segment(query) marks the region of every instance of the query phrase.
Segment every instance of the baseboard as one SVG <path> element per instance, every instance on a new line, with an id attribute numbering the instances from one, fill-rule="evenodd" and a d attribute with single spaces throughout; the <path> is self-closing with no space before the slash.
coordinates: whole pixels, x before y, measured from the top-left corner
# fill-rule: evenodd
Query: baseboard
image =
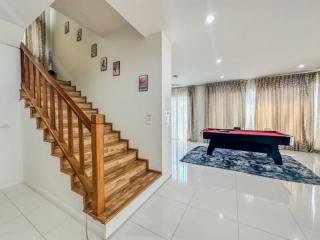
<path id="1" fill-rule="evenodd" d="M 3 185 L 0 186 L 0 190 L 1 190 L 14 186 L 22 183 L 23 182 L 21 178 L 20 180 L 19 180 L 15 182 Z"/>
<path id="2" fill-rule="evenodd" d="M 135 213 L 159 188 L 164 183 L 170 178 L 170 176 L 164 177 L 166 176 L 162 176 L 158 179 L 142 193 L 137 197 L 124 209 L 109 222 L 106 225 L 106 230 L 105 234 L 106 238 L 110 237 L 113 234 Z"/>

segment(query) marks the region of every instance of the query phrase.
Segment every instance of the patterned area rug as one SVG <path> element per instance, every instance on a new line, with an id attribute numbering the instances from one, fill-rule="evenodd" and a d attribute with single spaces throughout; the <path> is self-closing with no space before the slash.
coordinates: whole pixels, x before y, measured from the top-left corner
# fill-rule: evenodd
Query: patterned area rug
<path id="1" fill-rule="evenodd" d="M 320 177 L 316 175 L 309 169 L 291 157 L 290 156 L 282 155 L 283 161 L 283 165 L 279 166 L 274 163 L 273 159 L 262 153 L 221 149 L 215 149 L 212 156 L 207 156 L 207 147 L 199 146 L 187 153 L 180 161 L 188 163 L 207 166 L 251 174 L 271 178 L 282 180 L 315 185 L 320 185 Z"/>

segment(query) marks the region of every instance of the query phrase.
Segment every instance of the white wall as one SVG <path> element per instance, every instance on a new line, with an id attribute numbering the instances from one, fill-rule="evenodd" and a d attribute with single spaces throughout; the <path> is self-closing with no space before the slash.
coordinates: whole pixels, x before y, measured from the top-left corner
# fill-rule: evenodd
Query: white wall
<path id="1" fill-rule="evenodd" d="M 50 5 L 54 0 L 1 0 L 0 9 L 0 18 L 4 20 L 20 27 L 24 29 L 30 24 L 40 15 L 42 11 L 49 7 Z"/>
<path id="2" fill-rule="evenodd" d="M 21 42 L 22 37 L 24 30 L 24 29 L 20 27 L 0 19 L 0 28 L 1 32 L 0 37 L 0 43 L 10 46 L 17 47 L 19 47 Z"/>
<path id="3" fill-rule="evenodd" d="M 203 139 L 201 132 L 205 127 L 205 86 L 202 86 L 200 85 L 195 87 L 195 127 L 197 135 L 197 141 L 202 143 Z"/>
<path id="4" fill-rule="evenodd" d="M 144 38 L 133 29 L 128 27 L 120 30 L 106 37 L 102 38 L 87 29 L 83 28 L 83 40 L 76 43 L 76 31 L 80 26 L 75 22 L 69 19 L 56 11 L 52 10 L 52 40 L 54 56 L 59 77 L 65 80 L 71 80 L 95 106 L 99 108 L 102 113 L 106 114 L 107 121 L 114 123 L 114 129 L 121 130 L 122 138 L 130 140 L 130 146 L 139 149 L 140 158 L 141 157 L 149 160 L 150 167 L 155 170 L 162 170 L 162 115 L 163 107 L 162 97 L 167 94 L 162 92 L 162 33 L 157 34 Z M 138 92 L 138 77 L 142 74 L 149 74 L 149 92 Z M 112 61 L 121 61 L 121 75 L 117 77 L 112 77 Z M 105 73 L 100 71 L 100 57 L 108 57 L 108 69 Z M 98 57 L 94 58 L 90 58 L 90 47 L 92 43 L 98 43 Z M 64 22 L 70 20 L 70 34 L 64 35 Z M 148 127 L 145 123 L 145 118 L 148 114 L 152 114 L 152 125 Z"/>
<path id="5" fill-rule="evenodd" d="M 19 97 L 20 79 L 20 52 L 17 48 L 3 44 L 0 44 L 0 121 L 0 189 L 17 183 L 22 181 L 22 169 L 21 138 Z M 1 34 L 3 34 L 6 29 L 0 28 Z M 7 34 L 9 34 L 8 30 Z"/>
<path id="6" fill-rule="evenodd" d="M 24 1 L 16 0 L 2 0 L 0 6 L 0 94 L 0 181 L 0 188 L 2 188 L 21 182 L 22 178 L 23 159 L 22 148 L 23 148 L 21 126 L 21 104 L 19 100 L 19 92 L 21 79 L 20 62 L 20 52 L 19 48 L 24 30 L 53 0 L 28 0 Z"/>
<path id="7" fill-rule="evenodd" d="M 171 155 L 171 90 L 172 68 L 172 52 L 171 43 L 166 34 L 162 32 L 162 114 L 162 122 L 163 120 L 162 129 L 162 172 L 164 176 L 170 176 L 172 172 Z"/>

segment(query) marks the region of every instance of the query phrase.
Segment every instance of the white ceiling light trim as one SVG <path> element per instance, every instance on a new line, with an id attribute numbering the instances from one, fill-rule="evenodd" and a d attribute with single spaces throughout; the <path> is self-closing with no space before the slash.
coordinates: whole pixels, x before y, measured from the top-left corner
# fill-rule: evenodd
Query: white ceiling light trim
<path id="1" fill-rule="evenodd" d="M 220 58 L 221 59 L 217 59 L 216 62 L 218 64 L 222 63 L 222 59 Z"/>
<path id="2" fill-rule="evenodd" d="M 299 69 L 301 69 L 305 67 L 305 64 L 301 64 L 296 67 Z"/>
<path id="3" fill-rule="evenodd" d="M 221 78 L 219 79 L 224 79 L 226 77 L 223 75 L 219 77 Z"/>
<path id="4" fill-rule="evenodd" d="M 214 15 L 212 14 L 211 14 L 207 16 L 206 19 L 206 23 L 209 24 L 213 23 L 215 19 Z"/>

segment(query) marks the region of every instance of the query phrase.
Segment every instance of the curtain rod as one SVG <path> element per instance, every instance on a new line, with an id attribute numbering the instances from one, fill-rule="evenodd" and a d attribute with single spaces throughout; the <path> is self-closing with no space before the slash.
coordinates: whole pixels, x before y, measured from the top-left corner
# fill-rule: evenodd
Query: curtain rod
<path id="1" fill-rule="evenodd" d="M 222 82 L 234 81 L 249 80 L 253 80 L 258 78 L 269 77 L 285 76 L 299 74 L 315 73 L 319 72 L 320 74 L 320 69 L 315 69 L 313 70 L 303 71 L 297 72 L 277 74 L 265 75 L 260 76 L 252 78 L 244 79 L 235 79 L 222 81 L 212 82 L 202 83 L 198 84 L 184 85 L 178 86 L 181 87 L 200 86 L 202 86 L 213 83 Z M 175 88 L 174 86 L 173 88 Z"/>
<path id="2" fill-rule="evenodd" d="M 252 80 L 258 78 L 271 77 L 284 76 L 293 75 L 300 74 L 315 73 L 320 72 L 320 69 L 313 69 L 315 70 L 301 71 L 299 72 L 285 73 L 276 74 L 264 75 L 257 77 L 251 78 L 248 80 Z"/>

